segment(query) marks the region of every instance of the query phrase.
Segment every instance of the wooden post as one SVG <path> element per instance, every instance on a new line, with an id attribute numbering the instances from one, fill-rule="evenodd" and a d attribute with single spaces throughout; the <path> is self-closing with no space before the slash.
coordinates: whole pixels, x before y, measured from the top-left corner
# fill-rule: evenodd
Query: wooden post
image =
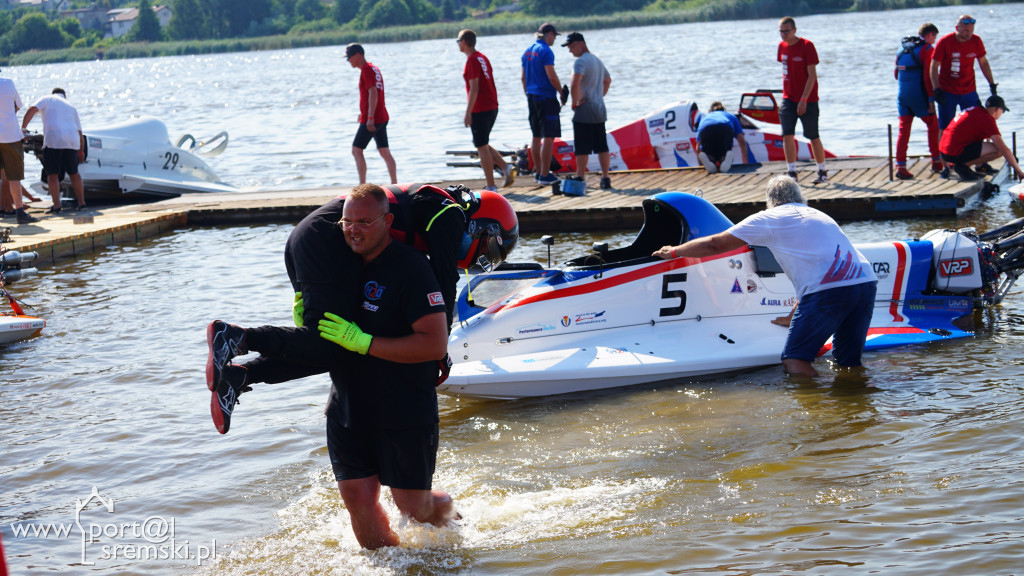
<path id="1" fill-rule="evenodd" d="M 888 123 L 887 127 L 888 133 L 888 159 L 889 179 L 891 182 L 894 178 L 893 159 L 893 150 L 892 129 L 892 125 Z"/>

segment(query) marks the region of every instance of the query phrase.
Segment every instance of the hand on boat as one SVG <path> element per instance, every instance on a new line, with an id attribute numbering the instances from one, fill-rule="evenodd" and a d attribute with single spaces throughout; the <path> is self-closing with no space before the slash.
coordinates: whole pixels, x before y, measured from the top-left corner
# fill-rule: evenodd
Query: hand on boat
<path id="1" fill-rule="evenodd" d="M 363 332 L 357 325 L 329 312 L 318 322 L 318 329 L 320 337 L 337 344 L 348 350 L 364 355 L 368 352 L 372 340 L 372 336 Z"/>
<path id="2" fill-rule="evenodd" d="M 660 258 L 666 260 L 674 259 L 676 257 L 674 252 L 675 246 L 664 246 L 651 254 L 652 256 Z"/>

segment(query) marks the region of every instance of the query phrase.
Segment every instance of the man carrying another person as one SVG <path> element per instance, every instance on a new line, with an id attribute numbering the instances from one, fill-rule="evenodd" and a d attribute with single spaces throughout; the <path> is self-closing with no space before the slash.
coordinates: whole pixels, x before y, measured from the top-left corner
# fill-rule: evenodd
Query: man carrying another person
<path id="1" fill-rule="evenodd" d="M 468 28 L 459 32 L 457 41 L 460 51 L 467 56 L 463 77 L 466 83 L 467 97 L 467 105 L 464 121 L 465 126 L 470 127 L 474 145 L 477 149 L 486 182 L 485 190 L 496 191 L 494 176 L 494 166 L 498 167 L 503 176 L 502 187 L 507 188 L 512 185 L 514 178 L 513 169 L 489 143 L 489 136 L 498 113 L 498 101 L 492 67 L 487 57 L 476 49 L 477 34 Z"/>
<path id="2" fill-rule="evenodd" d="M 552 184 L 558 181 L 558 177 L 550 173 L 554 150 L 554 138 L 561 137 L 560 124 L 560 105 L 558 99 L 561 83 L 554 68 L 554 54 L 550 48 L 559 34 L 551 23 L 545 23 L 538 30 L 535 41 L 522 55 L 522 84 L 528 100 L 529 119 L 532 136 L 530 152 L 536 174 L 536 182 L 542 184 Z"/>
<path id="3" fill-rule="evenodd" d="M 789 176 L 779 175 L 769 179 L 766 191 L 767 210 L 754 214 L 723 232 L 689 241 L 679 246 L 665 246 L 652 254 L 666 260 L 679 257 L 702 258 L 752 245 L 767 246 L 795 287 L 799 304 L 793 317 L 781 358 L 786 373 L 805 376 L 818 375 L 812 363 L 829 337 L 833 337 L 833 358 L 841 367 L 861 367 L 861 359 L 874 305 L 877 282 L 871 263 L 856 249 L 834 220 L 823 213 L 807 206 L 796 181 Z"/>
<path id="4" fill-rule="evenodd" d="M 708 173 L 723 172 L 729 172 L 735 160 L 732 153 L 733 141 L 737 141 L 740 151 L 740 164 L 745 163 L 747 156 L 747 147 L 743 130 L 738 118 L 734 115 L 726 112 L 722 102 L 716 101 L 710 105 L 709 113 L 700 120 L 697 131 L 697 146 L 698 158 Z"/>
<path id="5" fill-rule="evenodd" d="M 1024 175 L 1012 152 L 1002 139 L 996 121 L 1008 110 L 1002 97 L 992 96 L 986 100 L 984 109 L 979 106 L 971 107 L 958 115 L 945 129 L 939 146 L 943 160 L 951 164 L 960 178 L 965 181 L 974 181 L 983 176 L 969 169 L 971 165 L 982 165 L 1001 156 L 1013 168 L 1018 179 L 1024 179 Z"/>
<path id="6" fill-rule="evenodd" d="M 589 50 L 582 34 L 578 32 L 571 32 L 563 44 L 576 58 L 573 67 L 570 92 L 572 100 L 575 156 L 577 168 L 576 173 L 578 179 L 582 180 L 586 173 L 588 157 L 591 153 L 597 153 L 601 171 L 600 188 L 611 189 L 610 172 L 610 157 L 605 126 L 607 115 L 605 104 L 603 99 L 611 83 L 610 75 L 601 61 Z"/>
<path id="7" fill-rule="evenodd" d="M 64 89 L 58 87 L 53 89 L 51 95 L 42 97 L 27 110 L 22 123 L 22 128 L 24 132 L 37 112 L 41 113 L 44 131 L 43 148 L 43 165 L 53 204 L 48 212 L 54 214 L 61 213 L 60 182 L 65 174 L 69 175 L 77 202 L 77 210 L 85 209 L 84 186 L 78 169 L 83 141 L 80 119 L 76 109 L 67 101 Z"/>

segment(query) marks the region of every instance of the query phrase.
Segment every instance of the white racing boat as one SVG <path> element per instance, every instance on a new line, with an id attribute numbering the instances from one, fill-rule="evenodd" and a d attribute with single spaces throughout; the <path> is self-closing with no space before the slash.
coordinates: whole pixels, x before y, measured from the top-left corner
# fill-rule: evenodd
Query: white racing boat
<path id="1" fill-rule="evenodd" d="M 220 154 L 227 147 L 228 137 L 227 132 L 221 132 L 212 138 L 199 140 L 188 134 L 179 138 L 176 145 L 171 143 L 166 125 L 159 119 L 152 117 L 140 117 L 103 129 L 89 131 L 84 134 L 86 142 L 86 155 L 79 168 L 85 188 L 86 200 L 103 202 L 132 201 L 177 197 L 184 193 L 221 192 L 233 192 L 237 189 L 221 181 L 204 159 Z M 43 137 L 40 133 L 25 137 L 25 151 L 34 152 L 41 162 Z M 70 194 L 70 180 L 65 178 L 61 186 Z"/>
<path id="2" fill-rule="evenodd" d="M 11 307 L 11 312 L 0 312 L 0 345 L 6 344 L 30 338 L 40 333 L 45 326 L 45 320 L 25 314 L 18 302 L 7 290 L 6 285 L 36 274 L 37 269 L 22 266 L 37 258 L 39 254 L 32 252 L 4 251 L 2 247 L 3 238 L 0 238 L 0 297 L 5 298 Z"/>
<path id="3" fill-rule="evenodd" d="M 453 395 L 499 399 L 560 394 L 715 374 L 779 364 L 788 329 L 770 322 L 791 312 L 796 300 L 795 289 L 765 247 L 746 247 L 713 257 L 664 261 L 650 256 L 655 249 L 726 230 L 732 224 L 716 207 L 696 195 L 668 191 L 643 200 L 645 223 L 631 245 L 611 250 L 596 244 L 594 253 L 570 261 L 561 267 L 496 271 L 475 276 L 458 297 L 458 322 L 451 334 L 448 349 L 454 364 L 440 391 Z M 932 231 L 918 240 L 887 241 L 856 246 L 872 263 L 879 282 L 867 349 L 874 349 L 969 336 L 972 308 L 1000 302 L 1024 267 L 1024 223 L 1023 219 L 980 236 L 973 229 Z"/>

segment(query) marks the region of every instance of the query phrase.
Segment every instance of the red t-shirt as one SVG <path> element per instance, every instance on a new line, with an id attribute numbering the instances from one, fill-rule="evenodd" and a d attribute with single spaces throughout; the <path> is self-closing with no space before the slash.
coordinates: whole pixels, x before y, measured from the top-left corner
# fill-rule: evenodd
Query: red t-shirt
<path id="1" fill-rule="evenodd" d="M 389 117 L 385 105 L 385 98 L 384 85 L 381 73 L 377 67 L 371 63 L 367 62 L 361 69 L 359 84 L 359 95 L 360 99 L 359 108 L 360 112 L 358 122 L 363 123 L 367 123 L 368 94 L 368 90 L 375 87 L 377 90 L 377 98 L 376 107 L 373 113 L 375 125 L 388 121 Z"/>
<path id="2" fill-rule="evenodd" d="M 949 33 L 941 38 L 936 44 L 932 58 L 940 64 L 939 86 L 943 91 L 957 95 L 968 94 L 976 91 L 974 64 L 976 59 L 986 55 L 985 47 L 980 37 L 976 35 L 972 36 L 968 41 L 962 43 L 957 40 L 955 33 Z"/>
<path id="3" fill-rule="evenodd" d="M 498 102 L 492 67 L 487 57 L 477 50 L 468 57 L 464 69 L 463 76 L 465 80 L 467 93 L 470 89 L 470 79 L 478 78 L 478 90 L 477 97 L 471 112 L 477 113 L 498 109 Z"/>
<path id="4" fill-rule="evenodd" d="M 1000 135 L 996 122 L 986 108 L 975 106 L 967 109 L 956 116 L 943 132 L 939 148 L 941 153 L 956 157 L 963 152 L 964 148 L 971 144 Z"/>
<path id="5" fill-rule="evenodd" d="M 802 97 L 808 78 L 807 65 L 817 65 L 819 61 L 816 50 L 812 42 L 800 37 L 797 42 L 791 46 L 784 41 L 778 45 L 777 61 L 783 63 L 783 97 L 790 100 L 799 101 Z M 818 102 L 818 85 L 816 81 L 808 98 L 808 102 Z"/>

